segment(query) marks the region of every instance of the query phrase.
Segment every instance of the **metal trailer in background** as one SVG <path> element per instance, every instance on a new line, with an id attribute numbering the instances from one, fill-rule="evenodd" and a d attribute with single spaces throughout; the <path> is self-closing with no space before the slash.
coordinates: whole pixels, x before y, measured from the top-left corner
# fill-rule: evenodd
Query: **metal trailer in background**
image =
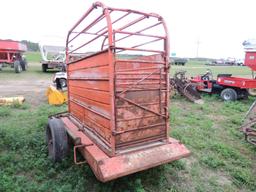
<path id="1" fill-rule="evenodd" d="M 0 69 L 1 71 L 3 67 L 7 67 L 9 66 L 13 68 L 14 68 L 15 72 L 18 73 L 22 72 L 27 70 L 27 62 L 23 54 L 27 49 L 26 45 L 20 42 L 11 40 L 0 40 Z"/>
<path id="2" fill-rule="evenodd" d="M 66 65 L 65 61 L 66 59 L 65 50 L 65 46 L 46 45 L 40 44 L 39 47 L 41 55 L 42 61 L 41 59 L 42 70 L 43 72 L 47 72 L 48 69 L 57 69 L 61 71 L 65 71 Z"/>
<path id="3" fill-rule="evenodd" d="M 87 162 L 98 179 L 103 182 L 109 181 L 127 175 L 189 156 L 190 152 L 181 142 L 170 137 L 169 116 L 169 50 L 168 35 L 166 25 L 162 17 L 152 13 L 145 13 L 128 9 L 110 8 L 97 1 L 68 32 L 66 49 L 68 83 L 68 112 L 50 116 L 46 130 L 49 154 L 53 161 L 59 161 L 67 155 L 69 139 L 73 140 L 74 158 L 75 163 L 79 164 Z M 85 160 L 79 161 L 77 157 L 77 152 L 81 153 Z M 125 54 L 142 55 L 137 57 L 121 57 Z"/>

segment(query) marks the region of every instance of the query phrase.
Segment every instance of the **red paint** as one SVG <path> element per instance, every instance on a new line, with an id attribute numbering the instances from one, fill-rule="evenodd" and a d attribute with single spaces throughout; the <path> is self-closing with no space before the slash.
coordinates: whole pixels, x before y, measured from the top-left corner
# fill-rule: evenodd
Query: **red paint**
<path id="1" fill-rule="evenodd" d="M 169 43 L 166 25 L 162 17 L 156 14 L 151 14 L 125 9 L 117 9 L 107 7 L 98 2 L 93 5 L 68 33 L 66 49 L 67 57 L 68 89 L 68 117 L 61 118 L 69 131 L 81 139 L 81 144 L 84 148 L 78 148 L 85 158 L 99 180 L 104 182 L 139 171 L 188 156 L 190 152 L 181 144 L 177 141 L 169 138 Z M 129 51 L 140 51 L 141 54 L 125 59 L 120 57 L 119 52 Z M 102 8 L 104 13 L 86 23 L 88 16 Z M 91 44 L 100 39 L 102 43 L 97 52 L 89 52 L 90 48 L 96 48 Z M 161 27 L 162 35 L 157 35 L 147 30 L 156 27 Z M 139 24 L 143 29 L 132 31 L 128 28 Z M 122 13 L 117 19 L 110 18 L 116 12 Z M 100 21 L 104 21 L 105 27 L 101 24 L 100 28 L 93 29 Z M 131 44 L 118 45 L 128 38 Z M 161 42 L 161 47 L 154 46 L 154 42 Z M 129 21 L 121 21 L 128 16 L 132 16 Z M 142 46 L 152 44 L 152 48 L 146 48 Z M 120 39 L 119 34 L 124 35 Z M 119 24 L 117 28 L 114 24 Z M 136 36 L 137 40 L 132 39 Z"/>
<path id="2" fill-rule="evenodd" d="M 7 40 L 0 40 L 0 63 L 4 63 L 13 64 L 15 60 L 14 61 L 13 56 L 20 57 L 21 57 L 21 53 L 25 52 L 27 49 L 26 45 L 23 44 L 17 41 Z"/>
<path id="3" fill-rule="evenodd" d="M 245 55 L 245 62 L 244 64 L 249 67 L 254 71 L 256 71 L 256 51 L 247 51 Z"/>

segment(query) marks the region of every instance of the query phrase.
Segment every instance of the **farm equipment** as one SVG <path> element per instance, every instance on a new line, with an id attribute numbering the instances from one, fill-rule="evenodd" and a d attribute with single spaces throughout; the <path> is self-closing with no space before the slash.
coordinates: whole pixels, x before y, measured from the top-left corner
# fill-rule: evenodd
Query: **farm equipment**
<path id="1" fill-rule="evenodd" d="M 221 74 L 217 75 L 217 80 L 215 80 L 214 81 L 212 72 L 208 69 L 206 73 L 206 74 L 197 76 L 192 78 L 191 82 L 195 83 L 196 85 L 197 90 L 203 92 L 220 94 L 221 98 L 225 101 L 233 101 L 239 99 L 244 99 L 248 98 L 248 95 L 256 96 L 256 81 L 254 73 L 255 70 L 256 72 L 256 43 L 253 41 L 245 41 L 243 44 L 246 53 L 245 56 L 245 60 L 244 65 L 249 67 L 252 71 L 252 79 L 246 78 L 237 77 L 233 77 L 232 74 Z"/>
<path id="2" fill-rule="evenodd" d="M 248 97 L 248 89 L 252 89 L 256 88 L 256 79 L 252 79 L 237 77 L 232 77 L 232 74 L 218 74 L 217 76 L 217 80 L 215 80 L 214 81 L 212 72 L 208 69 L 206 73 L 205 74 L 196 76 L 191 79 L 191 82 L 195 84 L 198 91 L 203 92 L 214 94 L 220 94 L 220 97 L 225 101 L 234 101 L 238 99 L 247 99 Z"/>
<path id="3" fill-rule="evenodd" d="M 65 47 L 63 46 L 44 45 L 43 45 L 41 44 L 39 45 L 42 61 L 41 59 L 42 70 L 43 72 L 47 72 L 48 69 L 57 69 L 62 71 L 66 71 L 65 56 Z"/>
<path id="4" fill-rule="evenodd" d="M 51 105 L 61 105 L 65 103 L 66 101 L 67 103 L 67 94 L 66 92 L 61 90 L 57 90 L 55 87 L 51 86 L 47 88 L 46 95 L 48 99 L 48 103 Z"/>
<path id="5" fill-rule="evenodd" d="M 240 129 L 244 134 L 245 135 L 245 139 L 250 143 L 254 145 L 256 145 L 256 100 L 251 106 L 247 113 L 243 124 Z"/>
<path id="6" fill-rule="evenodd" d="M 67 75 L 66 71 L 61 71 L 63 72 L 58 72 L 54 74 L 53 79 L 53 83 L 55 83 L 56 84 L 56 88 L 59 90 L 64 90 L 67 86 Z"/>
<path id="7" fill-rule="evenodd" d="M 195 87 L 185 76 L 186 71 L 184 71 L 182 70 L 175 73 L 173 78 L 170 78 L 170 82 L 171 88 L 175 89 L 179 92 L 178 93 L 185 97 L 189 100 L 196 103 L 203 103 L 203 101 L 199 93 L 196 89 Z"/>
<path id="8" fill-rule="evenodd" d="M 11 105 L 15 104 L 22 105 L 25 100 L 26 99 L 22 96 L 19 96 L 15 97 L 0 97 L 0 106 L 3 105 Z"/>
<path id="9" fill-rule="evenodd" d="M 21 43 L 21 42 L 10 40 L 0 40 L 0 69 L 1 71 L 3 67 L 11 66 L 10 67 L 14 68 L 15 72 L 18 73 L 22 72 L 27 70 L 27 62 L 23 54 L 27 49 L 26 45 Z"/>
<path id="10" fill-rule="evenodd" d="M 189 156 L 189 150 L 179 141 L 169 137 L 169 45 L 166 24 L 161 16 L 151 13 L 145 13 L 128 9 L 110 8 L 97 1 L 68 32 L 66 47 L 68 92 L 68 112 L 50 116 L 46 130 L 49 155 L 53 161 L 60 161 L 67 155 L 69 139 L 73 142 L 74 160 L 76 164 L 88 163 L 98 180 L 105 182 L 127 175 Z M 137 57 L 120 57 L 120 53 L 127 54 L 136 53 Z M 77 155 L 79 151 L 85 160 L 78 160 Z M 77 53 L 80 57 L 74 57 Z"/>

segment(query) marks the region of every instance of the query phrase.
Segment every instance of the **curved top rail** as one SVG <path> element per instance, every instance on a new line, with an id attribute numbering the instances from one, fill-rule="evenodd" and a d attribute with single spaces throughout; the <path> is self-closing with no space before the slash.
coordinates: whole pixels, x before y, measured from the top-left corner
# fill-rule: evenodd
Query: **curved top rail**
<path id="1" fill-rule="evenodd" d="M 100 2 L 95 2 L 75 24 L 69 31 L 66 40 L 66 46 L 67 60 L 69 54 L 75 54 L 75 53 L 87 56 L 90 53 L 94 53 L 101 50 L 110 48 L 112 49 L 116 49 L 115 53 L 123 51 L 139 51 L 164 53 L 166 57 L 169 57 L 169 43 L 167 27 L 163 18 L 159 15 L 155 13 L 146 13 L 130 9 L 115 8 L 109 7 Z M 140 48 L 161 41 L 163 41 L 162 50 L 154 50 L 150 48 Z M 101 42 L 100 50 L 92 51 L 83 48 L 95 48 L 95 45 L 91 45 L 97 41 L 97 45 Z M 153 28 L 162 27 L 163 31 L 162 35 L 156 35 Z M 134 41 L 134 45 L 129 45 L 124 43 L 125 39 L 130 44 Z M 144 24 L 151 19 L 153 20 L 148 24 Z M 98 13 L 91 17 L 94 13 L 96 9 Z M 137 38 L 131 41 L 131 37 L 136 37 Z M 114 14 L 118 15 L 118 17 L 114 18 Z M 120 45 L 121 42 L 127 46 Z M 100 7 L 102 11 L 97 10 Z M 76 46 L 72 45 L 76 43 Z"/>

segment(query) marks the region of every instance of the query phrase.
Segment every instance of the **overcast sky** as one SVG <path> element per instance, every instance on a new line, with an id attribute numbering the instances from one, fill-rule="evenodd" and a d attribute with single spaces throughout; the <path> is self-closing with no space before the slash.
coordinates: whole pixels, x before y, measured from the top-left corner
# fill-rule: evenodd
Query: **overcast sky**
<path id="1" fill-rule="evenodd" d="M 154 12 L 163 16 L 167 23 L 169 31 L 171 53 L 176 53 L 177 56 L 195 57 L 197 54 L 197 47 L 199 41 L 198 57 L 204 57 L 223 58 L 230 57 L 243 58 L 244 53 L 242 42 L 247 39 L 256 38 L 255 10 L 256 4 L 256 0 L 186 0 L 125 0 L 102 0 L 107 6 L 139 10 L 145 12 Z M 28 40 L 36 42 L 45 41 L 45 39 L 65 39 L 67 32 L 95 1 L 89 0 L 3 0 L 1 3 L 0 16 L 1 20 L 0 35 L 0 39 Z"/>

